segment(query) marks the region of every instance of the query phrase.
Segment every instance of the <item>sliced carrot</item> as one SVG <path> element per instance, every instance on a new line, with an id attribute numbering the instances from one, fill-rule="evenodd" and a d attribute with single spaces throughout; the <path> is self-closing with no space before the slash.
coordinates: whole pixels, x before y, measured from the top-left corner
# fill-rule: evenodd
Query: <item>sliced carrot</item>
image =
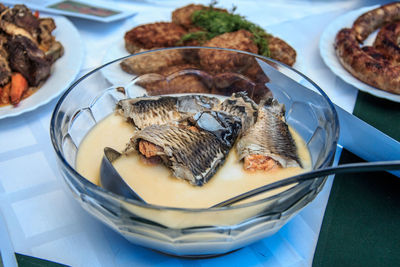
<path id="1" fill-rule="evenodd" d="M 17 73 L 13 73 L 11 77 L 11 88 L 10 95 L 11 103 L 14 105 L 18 104 L 20 101 L 23 94 L 28 88 L 28 83 L 24 76 L 22 74 L 15 72 Z"/>
<path id="2" fill-rule="evenodd" d="M 39 18 L 39 11 L 36 10 L 33 15 L 37 18 Z"/>
<path id="3" fill-rule="evenodd" d="M 3 104 L 8 104 L 10 103 L 10 99 L 9 94 L 10 96 L 11 83 L 9 83 L 5 85 L 2 89 L 2 94 L 0 96 L 0 103 Z"/>

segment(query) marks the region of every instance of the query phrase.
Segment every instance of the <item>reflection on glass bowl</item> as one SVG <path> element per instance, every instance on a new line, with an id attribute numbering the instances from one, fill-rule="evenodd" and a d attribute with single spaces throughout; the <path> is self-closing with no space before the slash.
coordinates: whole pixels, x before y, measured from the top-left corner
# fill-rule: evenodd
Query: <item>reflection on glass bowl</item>
<path id="1" fill-rule="evenodd" d="M 116 103 L 122 99 L 141 96 L 145 93 L 149 95 L 195 93 L 202 93 L 229 96 L 234 92 L 245 91 L 247 95 L 257 102 L 265 96 L 272 96 L 285 105 L 287 123 L 299 133 L 305 142 L 310 152 L 313 169 L 326 167 L 332 164 L 338 137 L 338 121 L 333 105 L 321 89 L 305 76 L 290 68 L 275 61 L 253 54 L 228 49 L 189 47 L 156 50 L 136 54 L 113 61 L 100 67 L 81 78 L 66 91 L 57 104 L 51 120 L 51 139 L 56 152 L 60 170 L 75 199 L 91 214 L 133 243 L 173 255 L 189 257 L 204 257 L 226 253 L 240 248 L 275 233 L 291 218 L 316 197 L 324 185 L 326 178 L 302 182 L 279 193 L 227 207 L 197 209 L 164 207 L 148 204 L 125 198 L 107 191 L 81 176 L 76 170 L 76 155 L 80 144 L 88 132 L 100 121 L 114 111 Z M 295 88 L 288 86 L 280 75 L 267 76 L 265 70 L 271 67 L 302 85 Z M 119 82 L 114 79 L 107 79 L 107 75 L 122 71 L 121 65 L 130 63 L 130 69 Z M 213 57 L 213 65 L 206 63 L 205 57 Z"/>

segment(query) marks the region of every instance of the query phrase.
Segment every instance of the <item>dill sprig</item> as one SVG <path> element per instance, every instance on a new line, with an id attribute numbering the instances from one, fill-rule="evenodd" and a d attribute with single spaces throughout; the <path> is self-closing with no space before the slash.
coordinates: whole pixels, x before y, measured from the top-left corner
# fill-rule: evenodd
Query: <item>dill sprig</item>
<path id="1" fill-rule="evenodd" d="M 210 39 L 209 34 L 207 31 L 195 31 L 197 32 L 192 32 L 188 33 L 183 36 L 182 37 L 178 44 L 182 44 L 186 41 L 192 40 L 196 40 L 201 44 Z"/>
<path id="2" fill-rule="evenodd" d="M 253 39 L 259 49 L 259 53 L 265 56 L 269 56 L 268 44 L 267 40 L 270 35 L 264 31 L 261 27 L 247 20 L 243 17 L 237 14 L 229 13 L 217 10 L 211 5 L 209 9 L 199 10 L 195 11 L 192 16 L 192 20 L 193 24 L 203 29 L 203 31 L 189 33 L 183 36 L 182 41 L 193 40 L 197 40 L 201 43 L 214 37 L 224 33 L 237 31 L 241 29 L 247 30 L 253 34 Z"/>

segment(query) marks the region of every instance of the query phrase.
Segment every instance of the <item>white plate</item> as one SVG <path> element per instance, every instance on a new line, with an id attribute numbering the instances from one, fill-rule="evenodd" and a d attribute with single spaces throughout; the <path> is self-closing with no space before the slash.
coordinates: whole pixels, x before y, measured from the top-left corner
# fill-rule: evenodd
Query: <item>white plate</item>
<path id="1" fill-rule="evenodd" d="M 23 100 L 15 107 L 11 105 L 0 107 L 0 119 L 19 115 L 25 112 L 31 111 L 49 102 L 58 96 L 74 81 L 80 70 L 83 59 L 83 52 L 84 48 L 77 30 L 71 22 L 65 18 L 60 16 L 51 16 L 54 20 L 57 27 L 53 33 L 57 41 L 60 41 L 64 47 L 64 55 L 60 58 L 52 65 L 51 74 L 41 87 L 31 96 Z"/>
<path id="2" fill-rule="evenodd" d="M 30 9 L 42 11 L 48 13 L 76 17 L 91 20 L 107 23 L 123 19 L 127 17 L 135 15 L 137 12 L 133 10 L 129 9 L 124 9 L 115 5 L 110 5 L 110 3 L 106 1 L 92 0 L 84 0 L 74 1 L 76 5 L 70 2 L 71 8 L 65 7 L 65 1 L 59 0 L 38 0 L 34 1 L 25 1 L 24 5 L 27 5 Z M 103 9 L 107 11 L 113 12 L 106 16 L 96 15 L 93 11 L 97 9 Z M 21 0 L 3 0 L 2 3 L 11 5 L 20 4 Z M 72 7 L 75 6 L 75 10 L 71 12 Z M 80 8 L 78 7 L 81 5 L 85 5 Z M 64 7 L 60 6 L 64 3 Z"/>
<path id="3" fill-rule="evenodd" d="M 338 17 L 328 25 L 322 34 L 320 41 L 320 53 L 325 63 L 335 74 L 346 82 L 352 85 L 360 90 L 371 94 L 375 96 L 397 102 L 400 102 L 400 95 L 390 93 L 379 89 L 369 85 L 359 80 L 350 74 L 347 70 L 343 68 L 337 57 L 335 53 L 334 46 L 334 42 L 336 35 L 341 29 L 346 27 L 350 29 L 357 17 L 368 11 L 373 9 L 379 7 L 379 5 L 375 5 L 354 10 L 343 15 Z M 363 44 L 371 44 L 374 37 L 373 33 Z"/>

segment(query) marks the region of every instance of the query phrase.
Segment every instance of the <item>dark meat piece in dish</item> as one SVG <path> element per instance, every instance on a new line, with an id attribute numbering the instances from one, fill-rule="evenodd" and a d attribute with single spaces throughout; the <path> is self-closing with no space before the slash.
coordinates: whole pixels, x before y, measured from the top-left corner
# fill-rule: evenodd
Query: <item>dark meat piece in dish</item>
<path id="1" fill-rule="evenodd" d="M 11 70 L 9 66 L 8 59 L 7 61 L 8 56 L 8 52 L 6 49 L 7 38 L 3 35 L 0 35 L 0 86 L 3 86 L 7 84 L 10 80 L 11 74 Z"/>
<path id="2" fill-rule="evenodd" d="M 56 28 L 54 22 L 51 18 L 45 19 L 39 19 L 33 15 L 29 9 L 23 5 L 16 5 L 12 8 L 4 9 L 0 15 L 0 28 L 3 30 L 8 41 L 5 47 L 8 53 L 8 62 L 11 70 L 22 74 L 28 81 L 30 86 L 37 86 L 50 75 L 51 64 L 63 54 L 63 46 L 51 36 L 51 32 Z"/>
<path id="3" fill-rule="evenodd" d="M 36 40 L 40 32 L 39 27 L 39 21 L 26 6 L 22 5 L 16 5 L 11 9 L 7 9 L 2 15 L 1 13 L 2 19 L 2 24 L 8 22 L 17 27 L 25 30 L 31 35 L 34 40 Z M 6 33 L 10 34 L 12 33 L 8 32 Z"/>
<path id="4" fill-rule="evenodd" d="M 127 51 L 133 54 L 134 53 L 141 49 L 150 49 L 168 47 L 176 46 L 179 41 L 183 35 L 187 33 L 185 29 L 178 25 L 174 23 L 166 22 L 156 22 L 158 23 L 147 24 L 138 26 L 125 33 L 124 39 L 125 41 L 125 47 Z"/>
<path id="5" fill-rule="evenodd" d="M 13 70 L 21 73 L 28 81 L 30 86 L 38 86 L 40 82 L 46 79 L 50 75 L 51 65 L 51 61 L 46 58 L 45 53 L 41 50 L 29 39 L 23 36 L 19 35 L 15 35 L 10 38 L 8 42 L 8 48 L 10 60 L 10 65 Z"/>
<path id="6" fill-rule="evenodd" d="M 55 21 L 51 18 L 40 18 L 39 21 L 39 31 L 40 33 L 38 37 L 39 44 L 39 48 L 43 51 L 44 51 L 47 58 L 53 63 L 64 54 L 64 49 L 61 43 L 55 40 L 55 38 L 52 34 L 52 33 L 56 28 Z"/>
<path id="7" fill-rule="evenodd" d="M 64 54 L 63 46 L 51 35 L 56 26 L 52 18 L 38 18 L 38 13 L 33 14 L 25 5 L 15 5 L 12 9 L 0 4 L 0 105 L 9 104 L 16 105 L 23 99 L 29 96 L 49 77 L 52 63 Z"/>

